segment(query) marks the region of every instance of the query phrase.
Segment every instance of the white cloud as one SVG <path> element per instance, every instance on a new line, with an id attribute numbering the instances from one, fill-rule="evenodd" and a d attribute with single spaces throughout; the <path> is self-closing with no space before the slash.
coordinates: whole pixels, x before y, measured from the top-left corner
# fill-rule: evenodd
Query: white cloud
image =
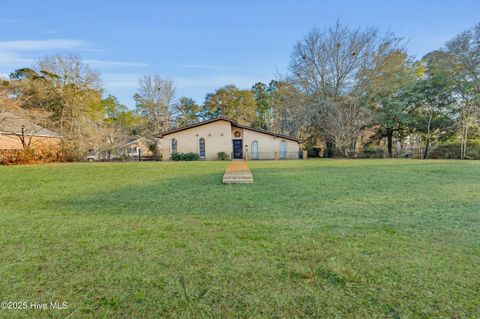
<path id="1" fill-rule="evenodd" d="M 47 39 L 45 40 L 22 40 L 0 41 L 0 71 L 4 72 L 7 71 L 11 71 L 19 67 L 31 66 L 36 58 L 44 54 L 53 50 L 79 50 L 83 48 L 87 49 L 89 47 L 87 43 L 81 40 L 57 39 Z"/>
<path id="2" fill-rule="evenodd" d="M 130 62 L 118 61 L 98 60 L 90 59 L 86 59 L 85 62 L 93 66 L 104 67 L 146 67 L 149 65 L 146 63 Z"/>
<path id="3" fill-rule="evenodd" d="M 107 74 L 103 74 L 102 78 L 107 90 L 111 88 L 135 88 L 138 86 L 138 82 L 141 75 L 135 74 L 131 74 L 127 73 L 123 74 L 113 74 L 105 73 Z"/>
<path id="4" fill-rule="evenodd" d="M 4 41 L 0 41 L 0 50 L 15 51 L 26 51 L 61 50 L 70 50 L 75 49 L 88 48 L 88 44 L 81 40 L 59 39 L 48 39 L 44 40 L 22 40 Z"/>
<path id="5" fill-rule="evenodd" d="M 0 72 L 10 72 L 20 67 L 31 67 L 36 59 L 46 54 L 59 52 L 98 51 L 98 50 L 85 41 L 73 39 L 47 39 L 43 40 L 22 40 L 0 41 Z M 148 67 L 148 64 L 135 62 L 121 61 L 115 61 L 96 59 L 84 59 L 84 62 L 89 64 L 95 68 L 102 69 L 117 68 L 115 69 L 132 68 Z M 126 85 L 124 82 L 121 82 L 122 87 Z"/>
<path id="6" fill-rule="evenodd" d="M 183 77 L 173 79 L 179 88 L 218 88 L 226 85 L 233 84 L 241 88 L 249 88 L 257 82 L 262 81 L 271 81 L 271 75 L 264 76 L 254 75 L 210 75 L 212 76 L 191 77 L 187 78 Z"/>

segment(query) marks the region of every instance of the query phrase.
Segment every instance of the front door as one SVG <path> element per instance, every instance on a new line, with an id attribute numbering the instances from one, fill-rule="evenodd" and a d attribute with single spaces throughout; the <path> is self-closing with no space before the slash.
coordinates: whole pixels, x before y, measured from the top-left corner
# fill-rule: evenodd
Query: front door
<path id="1" fill-rule="evenodd" d="M 242 140 L 233 140 L 233 159 L 242 159 L 243 157 L 243 145 Z"/>

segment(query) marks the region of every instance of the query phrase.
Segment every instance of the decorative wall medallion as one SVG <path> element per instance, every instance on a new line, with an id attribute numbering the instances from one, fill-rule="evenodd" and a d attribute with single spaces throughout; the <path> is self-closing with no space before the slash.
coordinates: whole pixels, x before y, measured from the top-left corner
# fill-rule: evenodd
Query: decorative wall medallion
<path id="1" fill-rule="evenodd" d="M 237 138 L 241 137 L 241 132 L 239 131 L 235 131 L 234 133 L 234 137 Z"/>

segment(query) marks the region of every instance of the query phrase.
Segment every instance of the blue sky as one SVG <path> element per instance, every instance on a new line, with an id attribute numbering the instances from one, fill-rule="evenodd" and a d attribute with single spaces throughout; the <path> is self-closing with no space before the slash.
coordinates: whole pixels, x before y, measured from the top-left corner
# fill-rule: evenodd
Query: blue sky
<path id="1" fill-rule="evenodd" d="M 120 101 L 130 107 L 135 106 L 131 96 L 135 93 L 140 76 L 150 74 L 157 74 L 174 79 L 177 87 L 177 97 L 188 96 L 202 103 L 206 93 L 224 85 L 233 84 L 246 89 L 258 81 L 268 82 L 286 72 L 293 44 L 315 26 L 322 28 L 332 24 L 338 19 L 343 23 L 353 27 L 364 26 L 376 26 L 382 31 L 389 30 L 408 39 L 408 52 L 418 57 L 441 46 L 449 39 L 480 21 L 480 0 L 434 1 L 375 1 L 371 0 L 355 1 L 307 1 L 266 0 L 248 1 L 141 1 L 100 1 L 2 0 L 0 15 L 0 76 L 6 76 L 16 68 L 30 66 L 37 58 L 47 54 L 60 53 L 77 53 L 94 68 L 101 72 L 106 92 L 116 95 Z"/>

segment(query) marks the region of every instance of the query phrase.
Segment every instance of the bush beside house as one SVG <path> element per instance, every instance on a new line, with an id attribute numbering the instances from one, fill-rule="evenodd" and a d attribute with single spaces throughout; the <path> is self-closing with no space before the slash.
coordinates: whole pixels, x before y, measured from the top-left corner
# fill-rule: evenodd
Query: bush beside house
<path id="1" fill-rule="evenodd" d="M 200 159 L 199 155 L 195 153 L 191 152 L 187 153 L 173 153 L 170 158 L 174 161 L 195 161 Z"/>

